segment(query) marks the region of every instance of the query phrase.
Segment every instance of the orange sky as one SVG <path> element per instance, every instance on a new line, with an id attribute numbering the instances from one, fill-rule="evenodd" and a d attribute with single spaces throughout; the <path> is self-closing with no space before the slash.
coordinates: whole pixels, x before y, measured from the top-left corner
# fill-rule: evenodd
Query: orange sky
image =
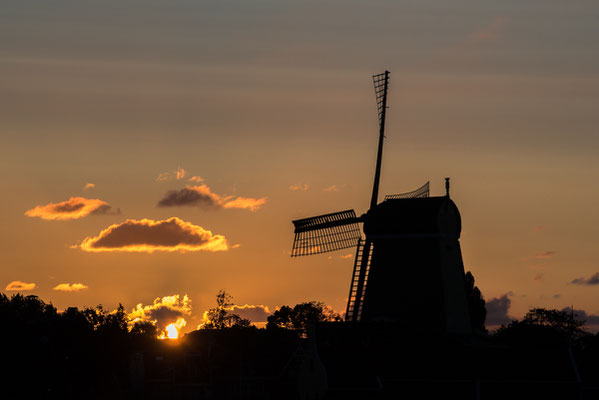
<path id="1" fill-rule="evenodd" d="M 381 194 L 410 191 L 430 179 L 432 195 L 443 194 L 443 177 L 452 177 L 452 197 L 461 211 L 463 222 L 462 246 L 466 270 L 471 270 L 487 301 L 507 294 L 511 302 L 508 315 L 520 318 L 531 306 L 561 308 L 571 306 L 599 316 L 599 286 L 592 277 L 599 272 L 595 251 L 599 230 L 598 196 L 599 56 L 597 17 L 599 11 L 593 2 L 537 1 L 483 5 L 476 1 L 372 2 L 189 2 L 105 1 L 94 4 L 64 1 L 35 6 L 9 0 L 0 17 L 0 123 L 3 194 L 0 285 L 32 292 L 60 307 L 102 304 L 113 309 L 121 301 L 129 312 L 169 296 L 188 296 L 189 302 L 170 318 L 186 317 L 185 330 L 197 328 L 219 289 L 225 288 L 239 305 L 256 305 L 252 312 L 264 319 L 264 309 L 318 299 L 343 312 L 350 282 L 353 250 L 291 260 L 292 219 L 352 208 L 359 214 L 368 207 L 376 148 L 377 121 L 370 75 L 389 69 L 392 73 Z M 84 251 L 94 239 L 106 249 L 150 251 Z"/>

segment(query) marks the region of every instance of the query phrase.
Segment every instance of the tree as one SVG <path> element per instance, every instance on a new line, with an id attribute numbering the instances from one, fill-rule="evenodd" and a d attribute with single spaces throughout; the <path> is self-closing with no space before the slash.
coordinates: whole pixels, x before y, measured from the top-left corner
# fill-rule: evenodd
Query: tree
<path id="1" fill-rule="evenodd" d="M 475 285 L 475 280 L 471 272 L 469 270 L 465 275 L 465 287 L 468 306 L 472 327 L 475 332 L 486 332 L 485 322 L 487 313 L 486 308 L 486 303 L 479 289 Z"/>
<path id="2" fill-rule="evenodd" d="M 220 290 L 216 295 L 217 307 L 208 310 L 206 317 L 207 317 L 207 321 L 202 328 L 207 329 L 221 329 L 235 327 L 237 328 L 242 327 L 249 327 L 251 323 L 250 320 L 242 318 L 239 315 L 232 312 L 232 296 L 224 290 Z"/>
<path id="3" fill-rule="evenodd" d="M 509 324 L 498 329 L 494 336 L 500 341 L 514 344 L 529 345 L 564 344 L 573 342 L 589 335 L 584 329 L 584 325 L 585 321 L 575 320 L 576 314 L 554 309 L 536 308 L 531 308 L 521 321 L 513 321 Z"/>
<path id="4" fill-rule="evenodd" d="M 300 330 L 305 331 L 309 326 L 318 322 L 333 321 L 341 321 L 339 314 L 334 312 L 330 307 L 321 302 L 311 301 L 297 304 L 292 308 L 285 305 L 271 315 L 267 319 L 267 329 L 279 328 Z"/>

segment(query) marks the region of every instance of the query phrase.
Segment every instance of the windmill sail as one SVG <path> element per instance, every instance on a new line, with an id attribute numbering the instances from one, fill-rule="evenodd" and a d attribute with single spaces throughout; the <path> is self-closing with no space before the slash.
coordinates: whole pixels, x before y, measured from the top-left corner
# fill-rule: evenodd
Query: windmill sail
<path id="1" fill-rule="evenodd" d="M 293 246 L 291 253 L 292 257 L 318 254 L 356 246 L 361 237 L 361 233 L 358 224 L 360 221 L 356 216 L 354 210 L 347 210 L 339 212 L 333 213 L 293 221 L 295 228 L 295 234 Z"/>

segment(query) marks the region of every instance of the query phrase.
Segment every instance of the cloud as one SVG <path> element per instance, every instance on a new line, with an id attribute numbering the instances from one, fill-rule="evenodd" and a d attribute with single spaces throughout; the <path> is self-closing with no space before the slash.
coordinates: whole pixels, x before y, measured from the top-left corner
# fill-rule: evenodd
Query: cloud
<path id="1" fill-rule="evenodd" d="M 57 291 L 72 292 L 84 290 L 88 289 L 88 286 L 81 283 L 75 283 L 71 284 L 67 283 L 61 283 L 53 288 L 53 290 Z"/>
<path id="2" fill-rule="evenodd" d="M 193 176 L 189 178 L 188 181 L 192 182 L 199 183 L 203 182 L 204 180 L 202 177 L 198 176 Z"/>
<path id="3" fill-rule="evenodd" d="M 599 315 L 588 314 L 583 310 L 574 309 L 574 319 L 580 321 L 586 321 L 585 325 L 595 327 L 599 327 Z M 571 307 L 566 307 L 560 310 L 569 314 L 573 311 Z"/>
<path id="4" fill-rule="evenodd" d="M 538 259 L 549 259 L 553 257 L 556 253 L 556 251 L 543 251 L 545 252 L 540 252 L 535 254 L 533 257 L 533 258 Z"/>
<path id="5" fill-rule="evenodd" d="M 599 271 L 588 278 L 577 278 L 573 280 L 570 282 L 571 284 L 586 285 L 599 285 Z"/>
<path id="6" fill-rule="evenodd" d="M 267 197 L 258 199 L 245 197 L 224 196 L 224 197 L 212 192 L 210 188 L 204 184 L 196 186 L 186 186 L 184 189 L 168 191 L 162 199 L 157 204 L 158 207 L 188 206 L 196 206 L 206 208 L 215 208 L 213 209 L 230 208 L 248 209 L 251 211 L 255 211 L 261 208 L 266 203 Z"/>
<path id="7" fill-rule="evenodd" d="M 339 189 L 336 185 L 332 185 L 323 189 L 323 191 L 328 192 L 338 192 L 339 190 Z"/>
<path id="8" fill-rule="evenodd" d="M 172 217 L 168 219 L 156 221 L 148 219 L 137 220 L 129 219 L 121 223 L 112 225 L 102 231 L 96 237 L 86 237 L 80 245 L 71 246 L 89 252 L 108 252 L 112 251 L 125 252 L 144 252 L 151 253 L 155 251 L 166 251 L 170 252 L 177 251 L 183 252 L 188 251 L 224 251 L 230 248 L 229 244 L 223 235 L 213 235 L 212 232 L 201 227 L 182 220 L 176 217 Z"/>
<path id="9" fill-rule="evenodd" d="M 170 173 L 166 172 L 163 172 L 158 175 L 155 180 L 158 182 L 162 182 L 167 181 L 170 179 Z"/>
<path id="10" fill-rule="evenodd" d="M 272 314 L 268 307 L 264 305 L 250 305 L 246 304 L 242 306 L 234 305 L 228 309 L 233 313 L 237 314 L 241 317 L 249 320 L 254 323 L 265 322 L 267 321 L 267 317 Z"/>
<path id="11" fill-rule="evenodd" d="M 236 314 L 242 318 L 250 320 L 254 324 L 260 327 L 266 326 L 267 319 L 272 313 L 267 306 L 263 305 L 250 305 L 246 304 L 242 306 L 237 305 L 233 305 L 225 308 L 229 313 Z M 197 329 L 202 329 L 207 322 L 211 322 L 208 316 L 209 311 L 204 311 L 201 321 Z"/>
<path id="12" fill-rule="evenodd" d="M 29 283 L 16 280 L 18 281 L 13 281 L 8 284 L 5 289 L 7 291 L 29 291 L 34 289 L 38 286 L 34 283 Z"/>
<path id="13" fill-rule="evenodd" d="M 179 166 L 175 173 L 176 179 L 179 180 L 183 179 L 186 176 L 187 172 L 187 171 L 180 167 Z"/>
<path id="14" fill-rule="evenodd" d="M 130 324 L 133 325 L 137 322 L 151 322 L 165 335 L 165 327 L 173 322 L 179 331 L 186 324 L 185 317 L 191 316 L 192 306 L 192 302 L 186 293 L 182 298 L 177 294 L 172 296 L 157 297 L 152 304 L 144 306 L 140 302 L 128 315 L 130 319 Z"/>
<path id="15" fill-rule="evenodd" d="M 83 189 L 86 190 L 92 189 L 95 188 L 96 185 L 93 183 L 87 183 L 85 184 Z"/>
<path id="16" fill-rule="evenodd" d="M 299 183 L 297 184 L 296 184 L 289 186 L 289 190 L 294 191 L 306 191 L 310 188 L 309 184 L 305 183 Z"/>
<path id="17" fill-rule="evenodd" d="M 509 298 L 509 292 L 499 297 L 491 299 L 486 302 L 486 309 L 487 311 L 486 322 L 485 322 L 487 326 L 497 326 L 510 323 L 514 319 L 507 315 L 512 302 Z"/>
<path id="18" fill-rule="evenodd" d="M 31 217 L 38 217 L 47 220 L 65 220 L 82 218 L 92 214 L 94 215 L 109 214 L 120 214 L 120 209 L 114 210 L 109 204 L 99 199 L 89 199 L 81 197 L 71 197 L 69 200 L 57 203 L 52 203 L 42 206 L 38 206 L 25 212 L 25 215 Z"/>

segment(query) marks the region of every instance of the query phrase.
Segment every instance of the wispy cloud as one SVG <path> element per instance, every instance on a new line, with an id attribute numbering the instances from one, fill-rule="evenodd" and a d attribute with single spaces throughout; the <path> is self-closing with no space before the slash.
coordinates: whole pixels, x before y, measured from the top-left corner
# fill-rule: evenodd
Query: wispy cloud
<path id="1" fill-rule="evenodd" d="M 175 176 L 177 180 L 181 180 L 186 176 L 187 172 L 186 170 L 180 167 L 179 166 L 175 173 Z"/>
<path id="2" fill-rule="evenodd" d="M 260 199 L 246 197 L 222 196 L 212 192 L 210 188 L 204 184 L 196 186 L 186 186 L 184 189 L 168 191 L 162 199 L 157 204 L 158 207 L 188 206 L 193 206 L 218 209 L 223 208 L 227 209 L 229 208 L 248 209 L 251 211 L 256 211 L 262 207 L 267 201 L 267 197 L 259 198 Z"/>
<path id="3" fill-rule="evenodd" d="M 336 185 L 331 185 L 323 189 L 323 191 L 328 192 L 338 192 L 340 190 L 338 186 Z"/>
<path id="4" fill-rule="evenodd" d="M 289 185 L 289 190 L 294 191 L 305 191 L 309 190 L 310 186 L 309 184 L 305 183 L 298 183 L 290 186 Z"/>
<path id="5" fill-rule="evenodd" d="M 158 182 L 163 182 L 168 181 L 172 179 L 181 180 L 183 180 L 187 174 L 187 172 L 184 168 L 180 167 L 176 167 L 178 168 L 175 171 L 171 172 L 165 172 L 161 173 L 157 176 L 155 180 Z"/>
<path id="6" fill-rule="evenodd" d="M 522 261 L 535 260 L 548 260 L 553 258 L 557 253 L 556 251 L 541 251 L 543 252 L 538 252 L 532 255 L 527 256 L 522 258 Z"/>
<path id="7" fill-rule="evenodd" d="M 151 253 L 155 251 L 179 252 L 194 251 L 224 251 L 230 248 L 229 244 L 223 235 L 213 235 L 212 232 L 201 227 L 182 220 L 176 217 L 172 217 L 166 220 L 155 221 L 150 219 L 137 220 L 129 219 L 121 223 L 112 225 L 102 231 L 96 237 L 86 237 L 80 245 L 71 246 L 89 252 L 144 252 Z"/>
<path id="8" fill-rule="evenodd" d="M 166 335 L 165 329 L 169 324 L 174 324 L 178 331 L 187 324 L 185 317 L 191 316 L 192 306 L 192 302 L 186 293 L 182 298 L 177 294 L 169 296 L 157 297 L 152 304 L 144 306 L 141 302 L 128 314 L 131 326 L 137 322 L 152 322 L 162 332 L 162 336 Z"/>
<path id="9" fill-rule="evenodd" d="M 99 199 L 89 199 L 81 197 L 71 197 L 69 200 L 57 203 L 50 203 L 44 206 L 39 205 L 32 209 L 26 211 L 24 215 L 31 217 L 38 217 L 47 220 L 66 220 L 83 218 L 89 215 L 116 214 L 120 214 L 120 210 L 115 210 L 107 203 Z"/>
<path id="10" fill-rule="evenodd" d="M 91 183 L 86 183 L 83 188 L 85 190 L 87 190 L 95 188 L 96 185 L 95 184 L 90 182 Z"/>
<path id="11" fill-rule="evenodd" d="M 599 272 L 598 272 L 588 277 L 590 278 L 582 278 L 584 277 L 574 279 L 570 282 L 571 284 L 586 285 L 599 285 Z"/>
<path id="12" fill-rule="evenodd" d="M 196 183 L 201 183 L 205 180 L 200 176 L 193 176 L 189 178 L 188 177 L 188 181 Z"/>
<path id="13" fill-rule="evenodd" d="M 16 280 L 18 281 L 13 281 L 8 284 L 5 288 L 6 291 L 29 291 L 34 289 L 38 286 L 34 283 L 29 283 Z"/>
<path id="14" fill-rule="evenodd" d="M 155 180 L 158 182 L 164 182 L 169 180 L 170 178 L 170 173 L 168 172 L 163 172 L 158 175 Z"/>
<path id="15" fill-rule="evenodd" d="M 72 292 L 80 291 L 88 289 L 88 286 L 81 283 L 75 283 L 71 284 L 67 283 L 61 283 L 53 288 L 53 290 L 57 291 Z"/>

